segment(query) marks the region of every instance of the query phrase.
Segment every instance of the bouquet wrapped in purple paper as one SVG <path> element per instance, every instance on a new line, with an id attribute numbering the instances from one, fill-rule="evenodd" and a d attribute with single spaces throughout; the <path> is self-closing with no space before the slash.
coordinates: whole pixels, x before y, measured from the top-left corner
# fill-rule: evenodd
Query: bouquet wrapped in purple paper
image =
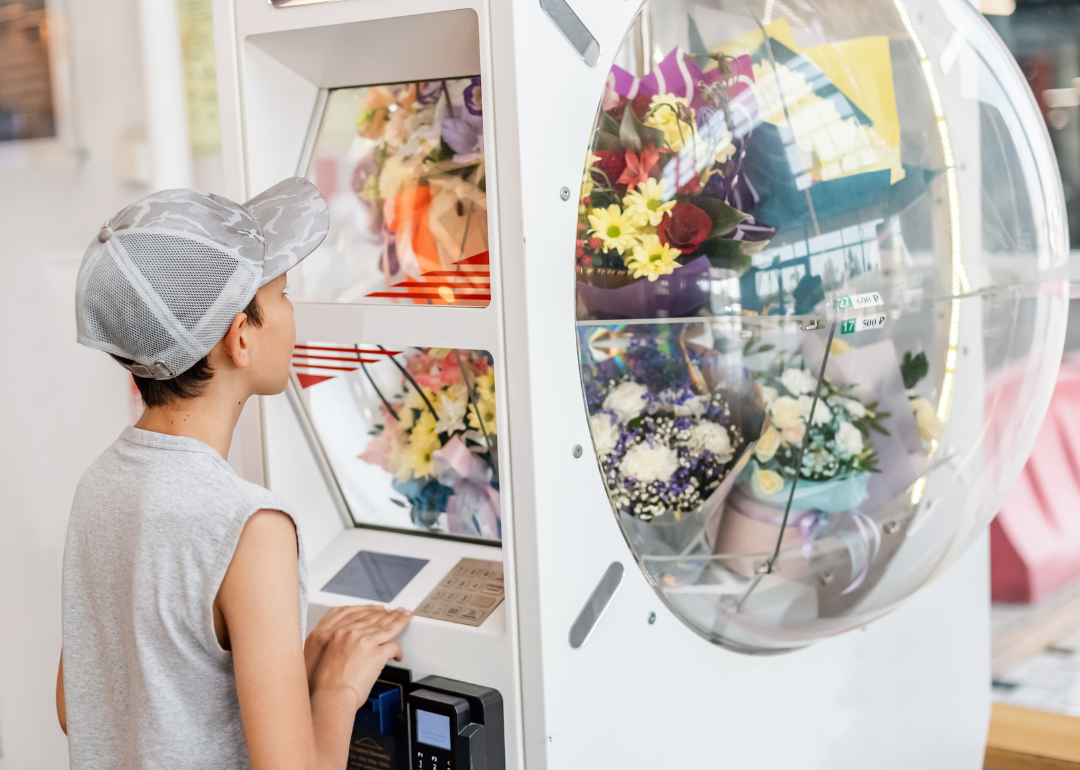
<path id="1" fill-rule="evenodd" d="M 616 66 L 609 75 L 582 186 L 576 252 L 581 316 L 595 318 L 640 318 L 696 315 L 708 302 L 709 267 L 724 268 L 740 274 L 750 267 L 752 255 L 763 249 L 776 231 L 745 212 L 757 202 L 756 191 L 741 170 L 758 112 L 750 56 L 708 55 L 704 69 L 677 47 L 650 73 L 640 79 Z"/>

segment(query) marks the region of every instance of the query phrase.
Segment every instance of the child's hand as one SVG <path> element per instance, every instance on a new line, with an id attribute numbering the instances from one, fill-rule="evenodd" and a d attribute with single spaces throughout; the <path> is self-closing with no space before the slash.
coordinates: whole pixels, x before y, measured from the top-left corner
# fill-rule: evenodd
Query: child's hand
<path id="1" fill-rule="evenodd" d="M 304 647 L 304 654 L 309 690 L 313 691 L 317 666 L 335 630 L 355 625 L 360 628 L 367 628 L 377 619 L 383 618 L 390 613 L 383 607 L 376 605 L 352 605 L 332 608 L 309 634 Z"/>
<path id="2" fill-rule="evenodd" d="M 312 693 L 347 688 L 356 695 L 356 709 L 362 705 L 386 663 L 390 660 L 402 660 L 402 652 L 393 640 L 411 620 L 413 614 L 406 610 L 387 611 L 379 606 L 341 608 L 341 612 L 330 611 L 308 639 L 313 651 L 316 644 L 322 647 L 321 653 L 316 659 L 314 675 L 308 675 Z M 305 658 L 315 658 L 305 648 Z"/>

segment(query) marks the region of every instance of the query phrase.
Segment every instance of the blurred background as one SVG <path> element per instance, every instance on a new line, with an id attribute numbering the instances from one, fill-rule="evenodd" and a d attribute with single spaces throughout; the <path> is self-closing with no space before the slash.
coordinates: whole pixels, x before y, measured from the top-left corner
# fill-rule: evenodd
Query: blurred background
<path id="1" fill-rule="evenodd" d="M 69 504 L 82 471 L 140 412 L 129 375 L 105 356 L 76 345 L 73 304 L 76 273 L 83 250 L 108 216 L 156 189 L 185 186 L 224 194 L 211 0 L 0 0 L 0 321 L 8 353 L 0 384 L 0 699 L 0 770 L 67 767 L 67 745 L 55 721 L 53 689 L 60 647 L 60 576 Z M 987 682 L 996 702 L 1049 714 L 1080 738 L 1080 314 L 1073 313 L 1058 387 L 1034 455 L 991 529 L 993 666 Z M 1058 157 L 1067 200 L 1071 242 L 1080 246 L 1080 2 L 1069 0 L 982 0 L 982 10 L 1017 60 L 1039 101 Z M 1080 279 L 1079 261 L 1073 260 L 1074 280 Z"/>

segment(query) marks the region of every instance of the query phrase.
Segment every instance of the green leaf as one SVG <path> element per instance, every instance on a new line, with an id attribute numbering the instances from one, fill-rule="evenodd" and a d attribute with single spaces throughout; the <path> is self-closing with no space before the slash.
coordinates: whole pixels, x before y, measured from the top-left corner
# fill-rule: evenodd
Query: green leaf
<path id="1" fill-rule="evenodd" d="M 405 503 L 399 500 L 394 498 L 390 498 L 390 501 L 395 504 L 403 508 L 409 507 L 405 504 Z"/>
<path id="2" fill-rule="evenodd" d="M 916 386 L 920 380 L 924 378 L 929 372 L 929 365 L 925 353 L 921 352 L 913 358 L 910 351 L 909 351 L 904 354 L 903 360 L 900 366 L 905 388 L 910 390 Z"/>
<path id="3" fill-rule="evenodd" d="M 688 201 L 704 211 L 709 215 L 713 223 L 713 228 L 708 237 L 710 239 L 719 237 L 729 234 L 740 224 L 749 218 L 748 214 L 741 212 L 717 198 L 704 195 L 697 195 L 689 197 Z"/>
<path id="4" fill-rule="evenodd" d="M 624 112 L 619 132 L 619 136 L 622 146 L 634 151 L 640 153 L 644 146 L 636 126 L 638 122 L 629 104 L 628 103 Z"/>
<path id="5" fill-rule="evenodd" d="M 765 344 L 759 347 L 756 352 L 759 353 L 767 352 L 775 348 L 774 344 L 768 343 L 770 344 Z"/>
<path id="6" fill-rule="evenodd" d="M 601 114 L 598 127 L 598 131 L 607 133 L 611 135 L 616 135 L 619 131 L 619 124 L 608 112 L 604 111 Z"/>
<path id="7" fill-rule="evenodd" d="M 623 146 L 618 134 L 619 128 L 616 124 L 613 131 L 609 132 L 604 130 L 599 131 L 595 134 L 593 144 L 593 152 L 600 151 L 622 150 Z M 614 124 L 613 120 L 610 121 Z"/>
<path id="8" fill-rule="evenodd" d="M 766 244 L 765 242 L 750 242 L 721 238 L 712 238 L 704 242 L 700 247 L 701 253 L 707 256 L 713 267 L 735 270 L 740 276 L 752 266 L 752 256 L 762 250 Z"/>
<path id="9" fill-rule="evenodd" d="M 619 131 L 619 136 L 622 146 L 639 154 L 644 146 L 651 144 L 657 148 L 666 147 L 666 141 L 663 133 L 657 129 L 645 126 L 638 120 L 629 103 L 624 111 L 623 118 Z"/>

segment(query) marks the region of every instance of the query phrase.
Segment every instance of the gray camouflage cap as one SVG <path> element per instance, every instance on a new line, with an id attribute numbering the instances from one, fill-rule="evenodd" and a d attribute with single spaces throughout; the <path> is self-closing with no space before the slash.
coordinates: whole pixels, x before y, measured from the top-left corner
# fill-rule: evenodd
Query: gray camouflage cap
<path id="1" fill-rule="evenodd" d="M 211 351 L 258 290 L 312 253 L 325 238 L 330 223 L 326 204 L 314 185 L 302 178 L 288 178 L 242 205 L 219 196 L 185 189 L 159 191 L 126 208 L 108 220 L 88 248 L 81 263 L 76 290 L 76 318 L 79 343 L 133 362 L 124 366 L 137 376 L 165 380 L 179 376 Z"/>

